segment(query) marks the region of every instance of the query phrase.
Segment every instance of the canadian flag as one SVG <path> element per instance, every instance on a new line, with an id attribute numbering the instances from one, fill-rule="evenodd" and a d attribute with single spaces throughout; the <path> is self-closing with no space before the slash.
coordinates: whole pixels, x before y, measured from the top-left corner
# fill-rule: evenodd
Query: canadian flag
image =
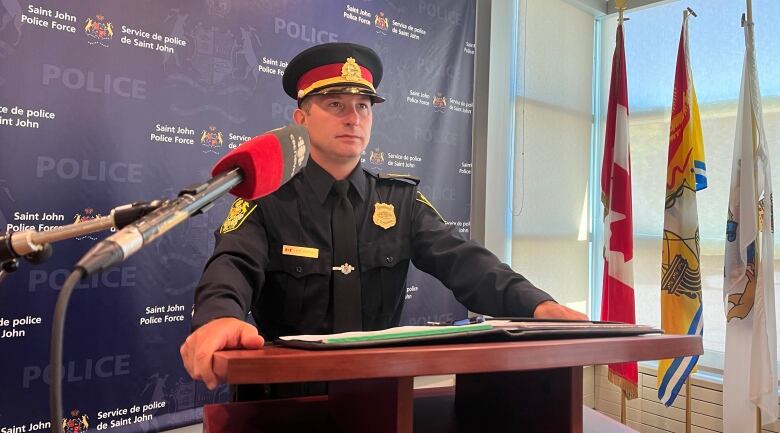
<path id="1" fill-rule="evenodd" d="M 604 206 L 604 265 L 601 320 L 635 324 L 633 257 L 633 239 L 631 177 L 629 141 L 628 102 L 623 27 L 621 23 L 617 28 L 616 47 L 613 57 L 601 179 L 602 195 L 602 202 Z M 609 365 L 609 380 L 620 387 L 627 399 L 637 398 L 638 365 L 634 362 Z"/>

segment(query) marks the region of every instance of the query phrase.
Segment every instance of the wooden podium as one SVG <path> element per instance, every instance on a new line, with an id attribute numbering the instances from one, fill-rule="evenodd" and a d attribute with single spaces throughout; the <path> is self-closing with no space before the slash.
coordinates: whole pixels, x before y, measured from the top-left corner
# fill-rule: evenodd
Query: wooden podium
<path id="1" fill-rule="evenodd" d="M 329 381 L 329 396 L 211 405 L 204 407 L 204 431 L 208 433 L 229 432 L 340 432 L 348 433 L 541 432 L 582 432 L 582 365 L 671 358 L 703 353 L 701 337 L 662 334 L 633 337 L 576 339 L 462 344 L 314 351 L 272 346 L 257 350 L 226 351 L 215 354 L 214 368 L 232 384 Z M 456 389 L 413 391 L 414 376 L 456 374 Z"/>

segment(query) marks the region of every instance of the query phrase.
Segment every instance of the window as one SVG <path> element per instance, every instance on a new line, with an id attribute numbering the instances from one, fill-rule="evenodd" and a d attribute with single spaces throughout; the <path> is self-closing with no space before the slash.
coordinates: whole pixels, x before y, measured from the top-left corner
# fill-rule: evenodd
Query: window
<path id="1" fill-rule="evenodd" d="M 515 111 L 514 180 L 512 207 L 512 266 L 539 287 L 550 293 L 558 302 L 584 312 L 588 311 L 589 263 L 590 248 L 587 235 L 588 207 L 588 179 L 590 174 L 591 132 L 593 128 L 592 79 L 594 19 L 592 14 L 576 7 L 566 0 L 521 1 L 518 10 L 517 73 Z"/>

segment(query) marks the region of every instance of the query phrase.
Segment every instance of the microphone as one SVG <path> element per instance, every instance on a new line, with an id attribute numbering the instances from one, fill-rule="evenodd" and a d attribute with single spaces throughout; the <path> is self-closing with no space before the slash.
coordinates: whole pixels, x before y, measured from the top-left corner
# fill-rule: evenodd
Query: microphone
<path id="1" fill-rule="evenodd" d="M 308 155 L 309 136 L 305 127 L 293 124 L 264 133 L 242 144 L 219 160 L 211 171 L 214 177 L 205 183 L 192 186 L 180 192 L 179 197 L 169 201 L 153 212 L 98 243 L 75 265 L 84 271 L 82 278 L 105 269 L 122 261 L 191 216 L 204 212 L 210 208 L 215 200 L 229 191 L 233 194 L 247 200 L 253 200 L 272 193 L 289 180 L 301 169 Z"/>
<path id="2" fill-rule="evenodd" d="M 275 129 L 251 139 L 230 152 L 217 162 L 212 170 L 212 177 L 236 167 L 240 168 L 243 175 L 243 181 L 229 192 L 246 200 L 253 200 L 272 193 L 296 174 L 303 166 L 308 154 L 309 135 L 305 127 L 296 124 L 292 124 L 284 127 Z"/>
<path id="3" fill-rule="evenodd" d="M 52 252 L 50 243 L 116 227 L 120 229 L 161 206 L 163 202 L 159 200 L 148 202 L 138 202 L 117 207 L 111 210 L 110 215 L 57 227 L 41 232 L 34 230 L 27 230 L 8 233 L 0 238 L 0 263 L 24 256 L 33 264 L 38 264 L 48 259 Z"/>

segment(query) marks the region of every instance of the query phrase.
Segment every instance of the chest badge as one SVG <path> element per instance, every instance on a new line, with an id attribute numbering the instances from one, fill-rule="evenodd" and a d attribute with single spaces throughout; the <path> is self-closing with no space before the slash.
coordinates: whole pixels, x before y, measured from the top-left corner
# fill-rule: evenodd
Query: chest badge
<path id="1" fill-rule="evenodd" d="M 375 208 L 373 216 L 373 222 L 378 226 L 384 229 L 388 229 L 396 225 L 396 217 L 394 211 L 394 205 L 390 204 L 382 203 L 375 203 Z"/>

